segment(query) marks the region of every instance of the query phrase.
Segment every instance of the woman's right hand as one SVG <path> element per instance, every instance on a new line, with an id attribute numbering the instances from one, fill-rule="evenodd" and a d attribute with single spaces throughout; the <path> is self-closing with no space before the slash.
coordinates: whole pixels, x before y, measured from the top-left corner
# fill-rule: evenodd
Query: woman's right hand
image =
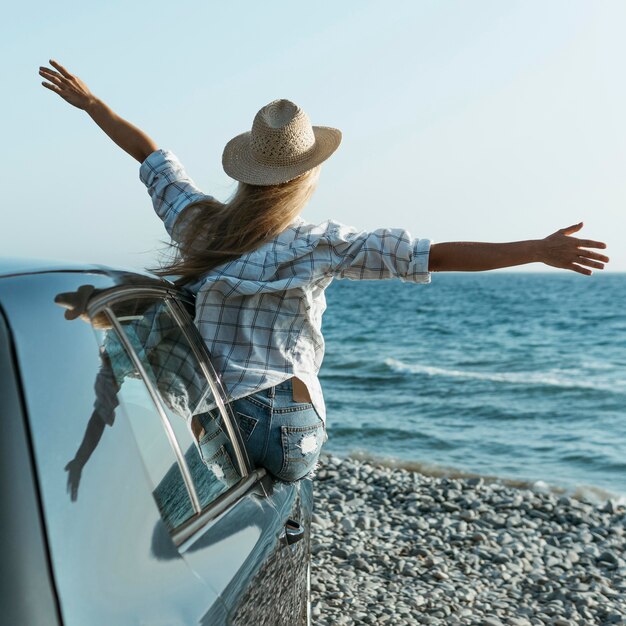
<path id="1" fill-rule="evenodd" d="M 100 99 L 93 95 L 83 81 L 69 72 L 62 66 L 51 58 L 50 63 L 58 72 L 43 66 L 39 68 L 39 74 L 48 80 L 48 83 L 42 82 L 43 86 L 53 91 L 75 107 L 86 111 L 89 115 L 114 142 L 134 158 L 141 163 L 153 152 L 158 149 L 157 144 L 142 131 L 116 114 Z"/>
<path id="2" fill-rule="evenodd" d="M 50 82 L 42 82 L 43 86 L 53 91 L 68 102 L 79 109 L 86 110 L 96 99 L 82 80 L 68 72 L 62 65 L 51 59 L 49 62 L 58 72 L 46 67 L 40 65 L 39 72 L 41 76 Z"/>

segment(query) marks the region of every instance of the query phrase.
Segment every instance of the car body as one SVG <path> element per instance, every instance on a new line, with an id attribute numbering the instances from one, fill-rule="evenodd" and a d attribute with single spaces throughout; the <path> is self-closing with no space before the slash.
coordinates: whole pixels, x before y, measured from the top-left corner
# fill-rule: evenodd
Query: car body
<path id="1" fill-rule="evenodd" d="M 120 625 L 125 624 L 310 624 L 310 536 L 313 486 L 308 478 L 291 484 L 277 481 L 263 468 L 253 468 L 205 346 L 193 322 L 193 295 L 169 281 L 137 270 L 35 260 L 0 259 L 0 412 L 4 426 L 0 440 L 2 512 L 0 530 L 2 557 L 2 621 L 8 624 Z M 193 420 L 200 410 L 206 421 L 198 439 Z M 170 367 L 172 361 L 184 365 L 184 371 Z M 226 440 L 235 458 L 224 452 Z"/>

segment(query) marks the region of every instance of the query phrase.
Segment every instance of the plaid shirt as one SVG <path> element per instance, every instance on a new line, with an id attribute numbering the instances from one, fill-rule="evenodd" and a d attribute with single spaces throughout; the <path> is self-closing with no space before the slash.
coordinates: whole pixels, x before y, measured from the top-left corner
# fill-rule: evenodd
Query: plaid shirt
<path id="1" fill-rule="evenodd" d="M 362 280 L 395 278 L 415 283 L 429 283 L 428 258 L 432 239 L 414 238 L 404 229 L 380 229 L 370 232 L 360 231 L 331 220 L 315 226 L 298 217 L 279 235 L 255 250 L 210 270 L 189 287 L 196 295 L 195 322 L 212 356 L 213 365 L 219 374 L 231 401 L 275 385 L 295 376 L 306 384 L 315 408 L 325 422 L 326 412 L 318 374 L 324 354 L 324 341 L 321 331 L 322 314 L 326 307 L 324 291 L 335 277 Z M 169 151 L 160 149 L 150 154 L 140 166 L 140 180 L 146 185 L 155 209 L 173 240 L 178 241 L 179 234 L 200 207 L 190 207 L 189 211 L 183 212 L 192 202 L 211 197 L 201 192 L 187 175 L 176 156 Z"/>

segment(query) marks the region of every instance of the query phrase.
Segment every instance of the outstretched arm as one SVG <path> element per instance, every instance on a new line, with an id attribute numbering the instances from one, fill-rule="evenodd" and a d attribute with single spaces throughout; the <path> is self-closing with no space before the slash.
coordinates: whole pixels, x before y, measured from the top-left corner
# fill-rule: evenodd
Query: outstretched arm
<path id="1" fill-rule="evenodd" d="M 559 230 L 544 239 L 522 241 L 507 243 L 455 242 L 431 244 L 428 267 L 429 271 L 482 271 L 536 262 L 540 262 L 555 267 L 572 270 L 589 276 L 593 273 L 588 267 L 602 269 L 609 260 L 607 256 L 585 248 L 606 248 L 606 244 L 602 242 L 577 238 L 568 236 L 582 228 L 583 222 Z"/>
<path id="2" fill-rule="evenodd" d="M 69 72 L 54 60 L 49 60 L 50 63 L 57 71 L 40 65 L 39 74 L 49 82 L 42 82 L 43 86 L 53 91 L 75 107 L 86 111 L 98 126 L 121 148 L 141 163 L 153 152 L 159 148 L 154 141 L 142 131 L 119 116 L 114 112 L 102 101 L 91 93 L 83 81 Z"/>

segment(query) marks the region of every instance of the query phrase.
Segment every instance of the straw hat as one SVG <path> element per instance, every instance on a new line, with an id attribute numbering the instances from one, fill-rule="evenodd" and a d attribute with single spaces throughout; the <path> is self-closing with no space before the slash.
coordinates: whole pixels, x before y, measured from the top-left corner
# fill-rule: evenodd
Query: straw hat
<path id="1" fill-rule="evenodd" d="M 341 141 L 341 133 L 338 129 L 321 126 L 312 126 L 308 115 L 294 103 L 285 99 L 279 99 L 271 102 L 258 111 L 253 121 L 252 130 L 236 136 L 228 142 L 223 152 L 222 161 L 225 172 L 235 180 L 256 185 L 271 185 L 289 181 L 308 171 L 324 161 L 336 150 Z"/>

